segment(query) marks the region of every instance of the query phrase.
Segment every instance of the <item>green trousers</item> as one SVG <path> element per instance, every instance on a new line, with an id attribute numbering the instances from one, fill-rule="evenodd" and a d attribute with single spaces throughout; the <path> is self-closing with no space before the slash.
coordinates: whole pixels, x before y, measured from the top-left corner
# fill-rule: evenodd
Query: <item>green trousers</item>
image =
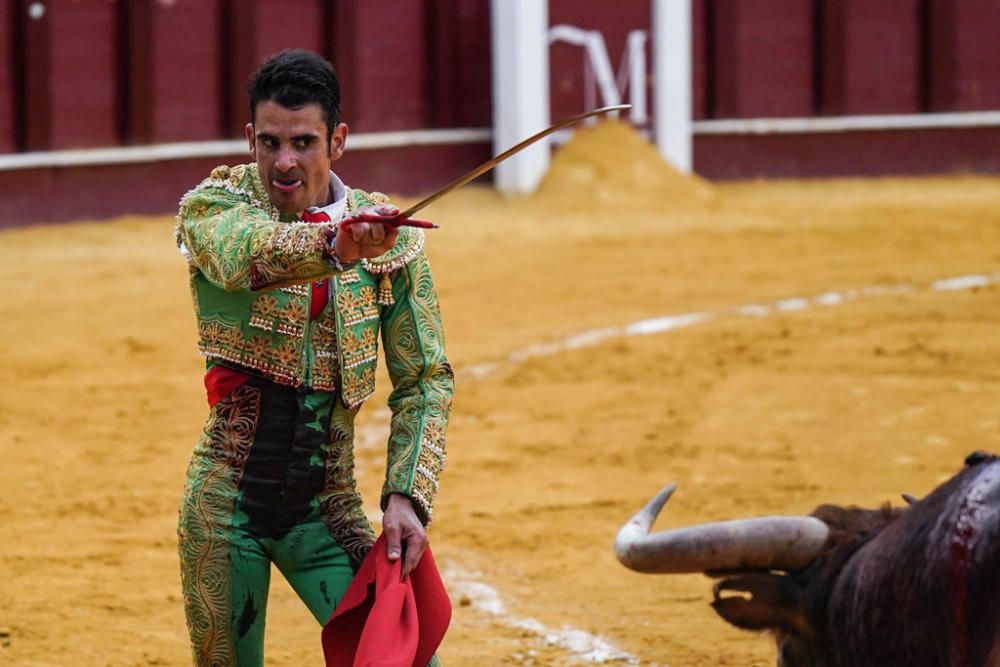
<path id="1" fill-rule="evenodd" d="M 209 667 L 255 667 L 263 665 L 263 642 L 271 563 L 278 568 L 321 625 L 326 622 L 346 590 L 358 565 L 334 538 L 329 527 L 337 522 L 329 505 L 318 500 L 330 478 L 327 451 L 334 394 L 280 386 L 255 377 L 213 406 L 188 470 L 178 529 L 185 608 L 195 665 Z"/>

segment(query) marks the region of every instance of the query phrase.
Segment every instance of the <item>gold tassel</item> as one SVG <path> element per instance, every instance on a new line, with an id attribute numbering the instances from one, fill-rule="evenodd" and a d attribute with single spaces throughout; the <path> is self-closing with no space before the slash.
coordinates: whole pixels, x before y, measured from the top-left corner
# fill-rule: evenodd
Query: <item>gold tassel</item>
<path id="1" fill-rule="evenodd" d="M 395 304 L 392 289 L 392 282 L 389 275 L 389 271 L 381 274 L 378 293 L 378 304 L 385 306 L 390 306 Z"/>

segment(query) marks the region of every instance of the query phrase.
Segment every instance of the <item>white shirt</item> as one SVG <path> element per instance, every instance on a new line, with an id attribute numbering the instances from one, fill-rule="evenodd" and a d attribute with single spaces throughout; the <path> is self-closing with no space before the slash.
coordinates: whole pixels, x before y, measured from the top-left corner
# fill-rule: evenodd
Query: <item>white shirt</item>
<path id="1" fill-rule="evenodd" d="M 313 213 L 326 213 L 332 222 L 339 222 L 346 215 L 347 199 L 347 189 L 341 180 L 334 172 L 330 171 L 330 191 L 332 203 L 322 207 L 310 207 L 309 210 Z"/>

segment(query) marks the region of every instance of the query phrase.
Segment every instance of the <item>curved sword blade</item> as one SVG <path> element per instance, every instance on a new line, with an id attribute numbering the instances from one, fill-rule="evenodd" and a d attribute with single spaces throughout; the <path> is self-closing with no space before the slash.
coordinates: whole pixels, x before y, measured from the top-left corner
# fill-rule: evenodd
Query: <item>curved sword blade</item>
<path id="1" fill-rule="evenodd" d="M 604 107 L 586 112 L 564 120 L 524 140 L 459 177 L 442 188 L 400 213 L 398 217 L 403 218 L 408 218 L 431 203 L 454 190 L 459 188 L 483 174 L 488 172 L 500 163 L 541 139 L 557 131 L 590 117 L 628 109 L 631 104 L 623 104 Z"/>

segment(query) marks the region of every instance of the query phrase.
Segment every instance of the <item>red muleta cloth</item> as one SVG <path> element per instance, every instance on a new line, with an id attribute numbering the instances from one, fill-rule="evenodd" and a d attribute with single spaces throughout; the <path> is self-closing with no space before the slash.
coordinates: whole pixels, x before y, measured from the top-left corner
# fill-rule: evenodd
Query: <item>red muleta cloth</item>
<path id="1" fill-rule="evenodd" d="M 451 619 L 451 604 L 428 546 L 416 567 L 404 581 L 400 581 L 402 559 L 389 562 L 385 535 L 377 540 L 322 632 L 322 644 L 327 667 L 427 667 L 443 638 Z"/>

